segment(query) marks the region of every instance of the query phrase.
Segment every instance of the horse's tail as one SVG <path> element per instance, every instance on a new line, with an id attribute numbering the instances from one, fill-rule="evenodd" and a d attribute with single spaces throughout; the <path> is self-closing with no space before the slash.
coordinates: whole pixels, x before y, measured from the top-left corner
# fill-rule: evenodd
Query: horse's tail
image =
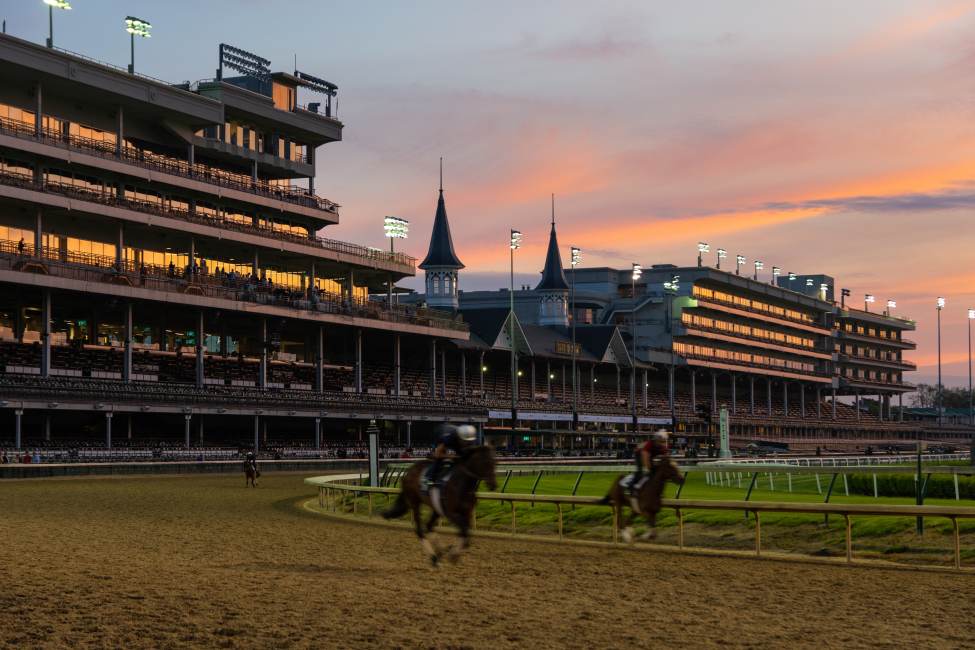
<path id="1" fill-rule="evenodd" d="M 405 499 L 401 491 L 393 505 L 382 513 L 382 517 L 385 519 L 395 519 L 403 516 L 409 509 Z"/>

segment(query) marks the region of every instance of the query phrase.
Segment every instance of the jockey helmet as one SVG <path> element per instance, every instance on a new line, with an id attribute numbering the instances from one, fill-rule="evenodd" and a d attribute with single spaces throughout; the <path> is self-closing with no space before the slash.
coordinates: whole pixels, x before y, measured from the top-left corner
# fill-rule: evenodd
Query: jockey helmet
<path id="1" fill-rule="evenodd" d="M 667 431 L 663 429 L 660 429 L 652 434 L 652 440 L 655 442 L 665 444 L 668 442 L 669 435 Z"/>
<path id="2" fill-rule="evenodd" d="M 457 427 L 457 432 L 459 437 L 463 440 L 469 442 L 473 442 L 476 438 L 476 428 L 472 425 L 467 424 L 465 425 L 461 425 Z"/>

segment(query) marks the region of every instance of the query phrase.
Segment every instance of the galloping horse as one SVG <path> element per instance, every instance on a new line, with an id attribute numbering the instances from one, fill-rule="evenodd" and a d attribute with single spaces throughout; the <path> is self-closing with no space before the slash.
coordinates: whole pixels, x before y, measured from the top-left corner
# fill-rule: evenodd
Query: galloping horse
<path id="1" fill-rule="evenodd" d="M 245 476 L 245 487 L 251 487 L 249 486 L 257 487 L 257 480 L 261 475 L 255 464 L 245 462 L 244 470 Z"/>
<path id="2" fill-rule="evenodd" d="M 643 481 L 635 496 L 631 496 L 629 487 L 622 484 L 627 475 L 621 475 L 614 483 L 609 492 L 600 503 L 613 505 L 617 521 L 621 526 L 623 522 L 622 516 L 624 505 L 631 510 L 622 531 L 623 539 L 628 543 L 633 542 L 633 520 L 638 513 L 646 517 L 650 528 L 641 538 L 645 540 L 655 539 L 656 535 L 656 517 L 661 508 L 661 501 L 666 481 L 670 480 L 677 484 L 683 483 L 684 477 L 672 460 L 668 458 L 657 461 L 651 471 L 650 476 Z"/>
<path id="3" fill-rule="evenodd" d="M 411 466 L 402 479 L 402 487 L 396 501 L 382 516 L 387 519 L 399 518 L 411 510 L 416 533 L 426 554 L 434 566 L 445 555 L 452 561 L 456 561 L 462 552 L 468 548 L 471 517 L 476 501 L 476 492 L 479 481 L 484 481 L 493 492 L 497 487 L 495 472 L 495 457 L 493 447 L 486 445 L 470 447 L 464 450 L 454 463 L 441 487 L 423 491 L 421 484 L 423 476 L 430 464 L 428 460 L 420 461 Z M 459 529 L 461 539 L 459 547 L 452 547 L 446 551 L 435 548 L 426 535 L 434 533 L 434 528 L 441 515 Z M 421 519 L 420 507 L 424 504 L 431 508 L 432 514 L 424 527 Z"/>

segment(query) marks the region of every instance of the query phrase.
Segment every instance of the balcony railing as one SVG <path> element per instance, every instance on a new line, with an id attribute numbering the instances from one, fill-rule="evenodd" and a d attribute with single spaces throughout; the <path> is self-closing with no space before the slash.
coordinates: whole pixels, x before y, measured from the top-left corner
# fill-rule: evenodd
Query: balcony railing
<path id="1" fill-rule="evenodd" d="M 121 284 L 161 291 L 276 306 L 317 313 L 338 314 L 466 332 L 469 325 L 449 314 L 429 309 L 395 305 L 391 307 L 378 303 L 319 291 L 308 292 L 272 283 L 266 280 L 236 274 L 192 272 L 175 268 L 144 265 L 138 268 L 132 260 L 117 260 L 111 257 L 44 247 L 39 257 L 35 257 L 34 246 L 22 241 L 0 240 L 0 269 L 30 272 L 40 271 L 58 277 L 95 283 Z M 43 265 L 43 271 L 31 266 L 32 259 Z"/>
<path id="2" fill-rule="evenodd" d="M 898 339 L 887 337 L 872 336 L 868 334 L 851 331 L 841 328 L 837 328 L 836 331 L 841 337 L 846 337 L 882 345 L 886 345 L 912 347 L 916 347 L 916 342 L 902 337 Z"/>
<path id="3" fill-rule="evenodd" d="M 114 143 L 94 140 L 49 129 L 42 129 L 39 135 L 34 125 L 6 118 L 0 118 L 0 134 L 40 141 L 46 144 L 82 151 L 89 154 L 121 161 L 141 167 L 294 204 L 318 209 L 334 214 L 338 213 L 338 204 L 313 194 L 298 186 L 273 185 L 263 180 L 255 180 L 202 163 L 191 164 L 187 161 L 136 148 L 123 146 L 119 152 Z"/>
<path id="4" fill-rule="evenodd" d="M 880 357 L 865 355 L 860 355 L 840 352 L 840 360 L 854 363 L 859 362 L 876 363 L 892 365 L 912 370 L 916 370 L 916 364 L 909 361 L 897 359 L 887 359 Z"/>
<path id="5" fill-rule="evenodd" d="M 56 194 L 74 199 L 129 209 L 136 211 L 234 231 L 298 243 L 360 258 L 363 265 L 375 266 L 376 262 L 397 264 L 405 267 L 404 272 L 415 273 L 416 259 L 403 253 L 393 253 L 345 242 L 318 237 L 310 238 L 228 219 L 221 216 L 209 216 L 160 204 L 119 197 L 114 190 L 98 191 L 54 181 L 48 181 L 38 184 L 32 176 L 7 170 L 0 170 L 0 184 Z"/>
<path id="6" fill-rule="evenodd" d="M 704 302 L 710 302 L 726 306 L 747 312 L 761 315 L 790 323 L 795 323 L 811 327 L 822 329 L 826 329 L 823 325 L 810 319 L 794 318 L 787 315 L 774 312 L 746 305 L 733 301 L 725 300 L 715 296 L 708 296 L 698 294 L 696 286 L 692 296 L 696 300 Z"/>
<path id="7" fill-rule="evenodd" d="M 680 322 L 687 330 L 699 330 L 735 338 L 741 339 L 743 346 L 749 342 L 756 342 L 788 348 L 803 352 L 810 352 L 822 354 L 829 354 L 814 345 L 810 346 L 791 343 L 763 337 L 752 334 L 746 334 L 716 327 L 711 327 L 693 322 L 683 317 Z"/>
<path id="8" fill-rule="evenodd" d="M 788 372 L 825 378 L 829 376 L 826 372 L 782 365 L 769 364 L 736 358 L 725 357 L 675 349 L 674 352 L 676 355 L 686 359 L 694 359 L 717 363 L 721 363 L 746 367 L 767 369 L 782 372 Z"/>

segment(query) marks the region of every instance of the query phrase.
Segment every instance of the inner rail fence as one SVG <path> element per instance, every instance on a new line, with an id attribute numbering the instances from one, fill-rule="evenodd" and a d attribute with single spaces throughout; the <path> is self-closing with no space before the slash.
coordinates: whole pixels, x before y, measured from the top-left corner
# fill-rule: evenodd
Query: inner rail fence
<path id="1" fill-rule="evenodd" d="M 847 564 L 854 563 L 852 525 L 852 517 L 880 517 L 945 518 L 951 522 L 953 542 L 953 567 L 962 570 L 959 519 L 975 519 L 975 507 L 814 503 L 785 503 L 732 500 L 724 501 L 668 498 L 662 500 L 662 507 L 674 510 L 677 522 L 677 545 L 679 549 L 692 548 L 685 544 L 684 513 L 689 510 L 722 511 L 743 511 L 746 515 L 751 514 L 754 522 L 754 555 L 762 557 L 762 513 L 820 514 L 827 518 L 831 515 L 842 517 L 845 524 L 845 559 Z M 386 500 L 399 493 L 399 489 L 392 487 L 373 487 L 360 485 L 361 474 L 342 475 L 305 478 L 305 483 L 318 488 L 318 501 L 320 509 L 338 513 L 351 500 L 352 515 L 358 514 L 358 499 L 363 495 L 367 496 L 366 515 L 370 517 L 375 513 L 375 495 L 385 495 Z M 614 544 L 620 543 L 621 524 L 618 514 L 612 506 L 601 503 L 601 497 L 567 495 L 513 494 L 478 492 L 478 500 L 510 504 L 512 534 L 517 534 L 517 504 L 550 504 L 556 507 L 558 540 L 564 540 L 564 506 L 584 506 L 607 507 L 613 509 L 612 539 Z M 473 529 L 477 528 L 476 508 L 473 519 Z"/>

